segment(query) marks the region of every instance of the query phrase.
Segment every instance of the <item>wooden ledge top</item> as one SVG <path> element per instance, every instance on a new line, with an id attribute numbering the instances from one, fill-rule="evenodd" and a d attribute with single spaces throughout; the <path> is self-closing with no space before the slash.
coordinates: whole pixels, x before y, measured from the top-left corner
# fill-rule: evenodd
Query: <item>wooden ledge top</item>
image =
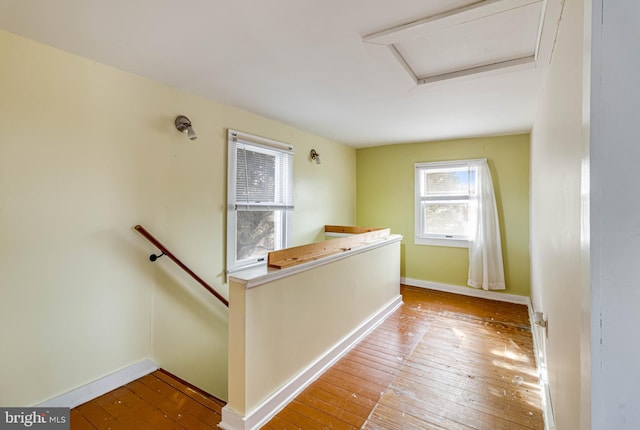
<path id="1" fill-rule="evenodd" d="M 357 246 L 331 253 L 322 255 L 314 255 L 318 258 L 309 259 L 302 261 L 295 265 L 291 265 L 283 268 L 268 267 L 267 263 L 234 272 L 229 274 L 229 283 L 234 282 L 244 284 L 246 289 L 252 288 L 283 278 L 346 258 L 384 246 L 401 241 L 404 236 L 396 234 L 388 234 L 370 238 L 368 242 L 360 241 Z M 331 239 L 320 243 L 337 241 L 343 239 Z M 362 239 L 361 235 L 358 234 L 353 237 Z"/>
<path id="2" fill-rule="evenodd" d="M 386 228 L 369 228 L 355 227 L 325 226 L 325 233 L 329 231 L 334 232 L 348 233 L 346 237 L 337 238 L 290 248 L 274 251 L 268 253 L 268 266 L 281 269 L 301 264 L 335 254 L 343 252 L 366 245 L 373 242 L 382 240 L 386 237 L 390 235 L 390 229 Z"/>

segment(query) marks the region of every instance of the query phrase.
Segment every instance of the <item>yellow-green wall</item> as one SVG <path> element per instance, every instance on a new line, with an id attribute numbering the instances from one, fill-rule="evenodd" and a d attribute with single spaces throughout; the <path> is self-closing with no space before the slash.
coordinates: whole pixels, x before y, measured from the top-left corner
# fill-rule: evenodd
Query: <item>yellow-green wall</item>
<path id="1" fill-rule="evenodd" d="M 355 222 L 355 149 L 328 140 L 254 114 L 185 93 L 150 80 L 85 59 L 0 30 L 0 338 L 3 346 L 0 361 L 0 406 L 25 406 L 39 403 L 149 357 L 162 366 L 219 397 L 227 396 L 227 310 L 166 258 L 151 265 L 147 255 L 157 251 L 132 230 L 133 224 L 143 224 L 198 274 L 225 295 L 229 292 L 225 279 L 226 128 L 231 128 L 293 144 L 296 151 L 294 166 L 294 245 L 322 238 L 324 224 L 351 224 Z M 189 116 L 199 137 L 194 143 L 176 131 L 172 121 L 178 113 Z M 316 165 L 307 158 L 312 147 L 322 154 L 322 165 Z"/>
<path id="2" fill-rule="evenodd" d="M 478 138 L 422 143 L 393 145 L 361 149 L 357 150 L 357 224 L 363 226 L 390 227 L 393 232 L 404 236 L 402 249 L 401 276 L 409 279 L 461 286 L 466 286 L 468 270 L 468 249 L 414 245 L 414 163 L 423 162 L 479 158 L 487 158 L 493 178 L 500 221 L 507 293 L 528 296 L 530 284 L 529 245 L 529 134 L 509 136 Z"/>

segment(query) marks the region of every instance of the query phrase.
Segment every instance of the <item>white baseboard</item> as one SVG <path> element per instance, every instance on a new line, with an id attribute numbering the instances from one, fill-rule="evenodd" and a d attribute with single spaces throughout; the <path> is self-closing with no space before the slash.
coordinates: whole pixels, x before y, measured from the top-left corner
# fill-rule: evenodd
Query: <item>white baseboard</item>
<path id="1" fill-rule="evenodd" d="M 150 373 L 158 369 L 158 365 L 149 359 L 145 359 L 120 370 L 70 391 L 50 399 L 35 406 L 38 407 L 65 407 L 72 408 L 98 397 Z"/>
<path id="2" fill-rule="evenodd" d="M 543 410 L 543 415 L 545 430 L 556 430 L 555 420 L 552 409 L 551 404 L 551 400 L 549 388 L 548 384 L 544 384 L 542 387 L 542 392 L 543 402 L 542 406 Z"/>
<path id="3" fill-rule="evenodd" d="M 226 406 L 222 409 L 222 421 L 218 426 L 225 430 L 253 430 L 261 427 L 320 375 L 332 365 L 343 355 L 381 323 L 402 304 L 402 297 L 398 296 L 378 310 L 375 314 L 362 324 L 306 369 L 300 373 L 256 408 L 244 416 Z"/>
<path id="4" fill-rule="evenodd" d="M 547 362 L 545 342 L 545 329 L 534 324 L 534 309 L 532 305 L 529 306 L 529 316 L 531 324 L 531 328 L 537 369 L 540 380 L 541 399 L 544 425 L 544 430 L 555 430 L 556 426 L 552 408 L 551 397 L 546 375 L 546 364 Z"/>
<path id="5" fill-rule="evenodd" d="M 494 291 L 490 291 L 468 287 L 414 279 L 401 277 L 401 284 L 417 287 L 475 297 L 524 305 L 531 306 L 530 297 Z"/>

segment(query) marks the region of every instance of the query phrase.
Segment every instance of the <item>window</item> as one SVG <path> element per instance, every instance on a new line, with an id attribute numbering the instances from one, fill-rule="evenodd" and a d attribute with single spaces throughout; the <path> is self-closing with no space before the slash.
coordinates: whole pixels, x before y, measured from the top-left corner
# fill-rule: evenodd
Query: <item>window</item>
<path id="1" fill-rule="evenodd" d="M 415 243 L 420 244 L 469 248 L 469 264 L 468 285 L 487 290 L 498 290 L 506 288 L 501 246 L 499 217 L 490 169 L 486 159 L 466 160 L 415 164 Z"/>
<path id="2" fill-rule="evenodd" d="M 232 130 L 228 130 L 227 246 L 227 272 L 264 262 L 269 251 L 288 247 L 290 220 L 290 212 L 293 208 L 293 146 Z"/>
<path id="3" fill-rule="evenodd" d="M 415 165 L 415 244 L 463 247 L 467 247 L 470 234 L 470 212 L 477 196 L 477 168 L 473 166 L 473 159 L 447 162 L 419 163 Z"/>

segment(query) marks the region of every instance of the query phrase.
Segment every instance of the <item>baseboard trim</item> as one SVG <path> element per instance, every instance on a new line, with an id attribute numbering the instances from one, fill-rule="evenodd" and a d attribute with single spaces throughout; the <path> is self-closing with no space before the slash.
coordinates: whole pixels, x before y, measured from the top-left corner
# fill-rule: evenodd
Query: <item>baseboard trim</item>
<path id="1" fill-rule="evenodd" d="M 150 373 L 158 369 L 158 365 L 149 359 L 146 359 L 126 367 L 111 374 L 88 383 L 82 386 L 50 399 L 35 406 L 37 407 L 65 407 L 72 408 L 87 402 Z"/>
<path id="2" fill-rule="evenodd" d="M 446 292 L 475 297 L 524 305 L 530 306 L 531 302 L 529 297 L 507 293 L 503 293 L 495 291 L 490 291 L 468 287 L 414 279 L 402 277 L 400 280 L 402 284 L 416 287 L 429 289 Z"/>
<path id="3" fill-rule="evenodd" d="M 233 410 L 228 405 L 222 408 L 222 421 L 218 426 L 225 430 L 251 430 L 258 429 L 268 421 L 320 375 L 332 365 L 343 355 L 381 323 L 402 304 L 402 297 L 399 295 L 381 308 L 372 316 L 321 357 L 294 378 L 260 405 L 245 416 Z"/>
<path id="4" fill-rule="evenodd" d="M 542 384 L 542 404 L 544 425 L 545 430 L 556 430 L 555 419 L 553 413 L 551 405 L 551 401 L 550 392 L 548 384 Z"/>
<path id="5" fill-rule="evenodd" d="M 534 322 L 534 309 L 532 303 L 529 306 L 529 312 L 536 364 L 540 382 L 541 403 L 544 423 L 544 430 L 556 430 L 555 419 L 553 413 L 549 386 L 546 381 L 545 368 L 547 361 L 546 354 L 546 350 L 541 343 L 545 342 L 545 329 L 541 327 L 536 326 Z"/>

